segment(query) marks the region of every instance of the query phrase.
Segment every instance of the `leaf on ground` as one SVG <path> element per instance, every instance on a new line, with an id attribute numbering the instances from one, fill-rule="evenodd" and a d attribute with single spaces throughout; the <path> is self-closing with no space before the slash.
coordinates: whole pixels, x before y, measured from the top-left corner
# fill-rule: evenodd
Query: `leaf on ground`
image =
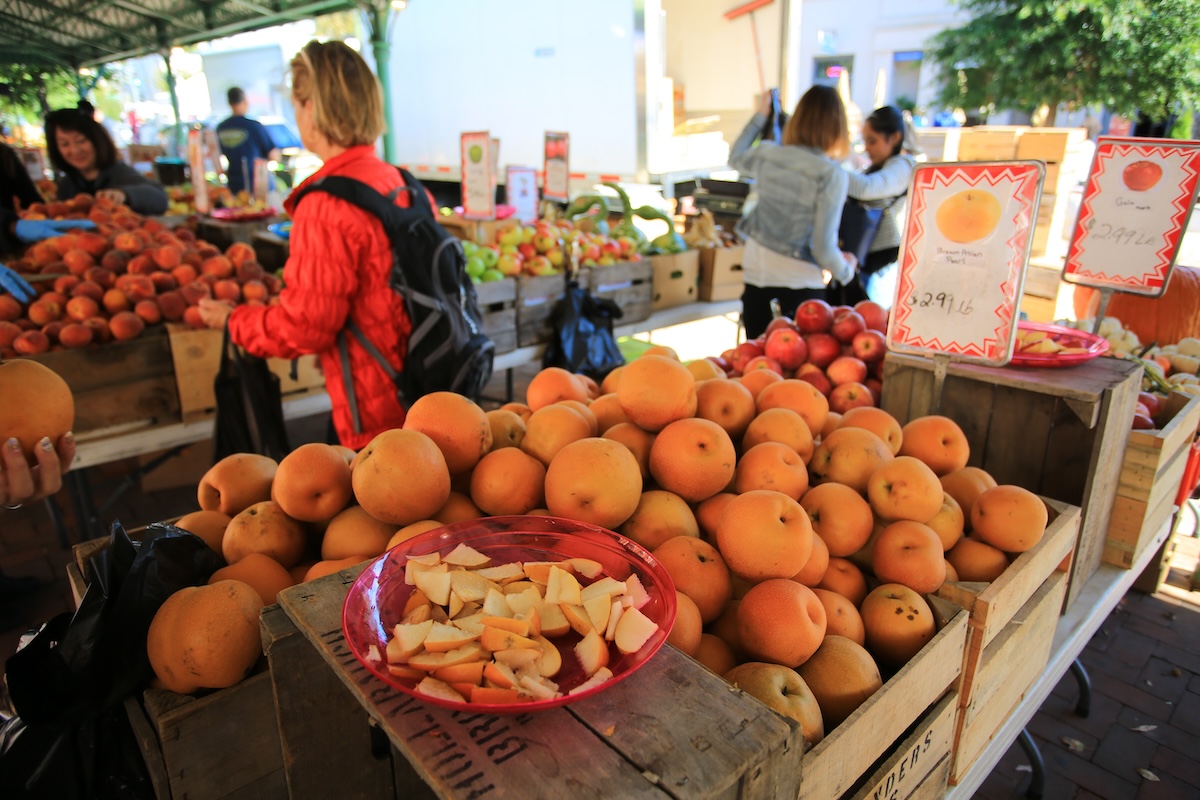
<path id="1" fill-rule="evenodd" d="M 1145 779 L 1152 782 L 1159 782 L 1160 780 L 1156 774 L 1145 768 L 1138 768 L 1137 772 Z"/>
<path id="2" fill-rule="evenodd" d="M 1062 737 L 1061 741 L 1071 752 L 1081 752 L 1085 749 L 1085 745 L 1079 740 L 1068 737 Z"/>
<path id="3" fill-rule="evenodd" d="M 1131 729 L 1136 732 L 1149 732 L 1157 729 L 1157 725 L 1150 725 L 1141 725 Z"/>

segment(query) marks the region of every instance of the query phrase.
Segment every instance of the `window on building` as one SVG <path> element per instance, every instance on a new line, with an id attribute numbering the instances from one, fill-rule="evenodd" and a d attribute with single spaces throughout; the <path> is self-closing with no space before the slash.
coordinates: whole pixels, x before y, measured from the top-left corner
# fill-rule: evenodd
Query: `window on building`
<path id="1" fill-rule="evenodd" d="M 832 56 L 828 57 L 821 57 L 814 59 L 814 68 L 813 85 L 836 86 L 843 72 L 849 73 L 852 84 L 853 79 L 853 70 L 854 56 Z"/>
<path id="2" fill-rule="evenodd" d="M 889 92 L 890 100 L 893 104 L 899 104 L 905 99 L 913 105 L 921 105 L 919 97 L 923 56 L 923 51 L 902 51 L 894 53 L 893 59 L 893 74 L 891 91 Z"/>

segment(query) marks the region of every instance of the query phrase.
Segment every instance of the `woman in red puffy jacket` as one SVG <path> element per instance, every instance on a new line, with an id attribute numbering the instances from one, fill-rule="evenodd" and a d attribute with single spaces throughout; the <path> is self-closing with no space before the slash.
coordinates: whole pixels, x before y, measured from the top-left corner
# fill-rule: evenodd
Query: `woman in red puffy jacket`
<path id="1" fill-rule="evenodd" d="M 208 326 L 220 329 L 228 322 L 230 339 L 258 357 L 294 358 L 303 354 L 318 354 L 331 400 L 333 422 L 342 444 L 358 450 L 384 430 L 403 426 L 405 415 L 392 380 L 353 337 L 348 337 L 350 369 L 362 430 L 354 431 L 337 343 L 338 335 L 352 319 L 398 372 L 403 367 L 401 355 L 412 327 L 399 295 L 389 286 L 393 257 L 388 237 L 377 218 L 343 200 L 319 191 L 309 193 L 298 206 L 284 202 L 293 219 L 289 257 L 283 272 L 284 287 L 276 303 L 265 306 L 242 305 L 234 309 L 216 300 L 201 300 L 200 313 Z M 335 174 L 358 179 L 386 195 L 404 184 L 398 169 L 377 158 L 374 143 L 384 128 L 381 91 L 377 80 L 359 54 L 340 42 L 309 42 L 292 61 L 292 102 L 302 143 L 325 163 L 303 186 Z M 408 206 L 408 192 L 398 192 L 397 205 Z"/>

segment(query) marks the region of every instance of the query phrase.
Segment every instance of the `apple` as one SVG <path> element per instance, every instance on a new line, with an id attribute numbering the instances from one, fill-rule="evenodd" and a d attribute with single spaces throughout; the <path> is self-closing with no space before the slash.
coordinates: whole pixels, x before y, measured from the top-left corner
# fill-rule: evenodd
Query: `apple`
<path id="1" fill-rule="evenodd" d="M 805 338 L 808 349 L 808 361 L 822 369 L 826 367 L 841 355 L 841 344 L 832 334 L 821 332 L 807 334 Z"/>
<path id="2" fill-rule="evenodd" d="M 797 370 L 795 376 L 796 378 L 810 383 L 828 398 L 834 387 L 828 377 L 822 369 L 814 364 L 810 362 L 801 365 Z"/>
<path id="3" fill-rule="evenodd" d="M 755 357 L 763 355 L 763 350 L 761 345 L 753 341 L 748 341 L 740 344 L 734 349 L 734 353 L 731 363 L 735 371 L 740 373 L 744 373 L 746 363 Z"/>
<path id="4" fill-rule="evenodd" d="M 765 369 L 773 371 L 781 375 L 783 374 L 783 366 L 775 359 L 765 354 L 754 357 L 747 361 L 743 370 L 743 375 L 757 369 Z"/>
<path id="5" fill-rule="evenodd" d="M 619 259 L 622 255 L 622 249 L 620 244 L 613 240 L 605 240 L 601 245 L 601 251 L 603 255 L 607 255 L 612 257 L 615 259 Z"/>
<path id="6" fill-rule="evenodd" d="M 794 370 L 807 360 L 808 350 L 807 345 L 799 332 L 792 327 L 790 322 L 785 322 L 784 326 L 779 326 L 773 331 L 768 332 L 764 350 L 765 355 L 776 360 L 783 369 Z"/>
<path id="7" fill-rule="evenodd" d="M 830 331 L 833 321 L 833 313 L 831 307 L 826 301 L 819 299 L 809 299 L 800 303 L 796 311 L 795 318 L 796 327 L 803 333 L 821 333 Z"/>
<path id="8" fill-rule="evenodd" d="M 560 247 L 550 248 L 544 255 L 553 267 L 558 268 L 563 266 L 565 259 L 565 255 L 563 249 Z"/>
<path id="9" fill-rule="evenodd" d="M 543 276 L 560 274 L 546 255 L 537 255 L 525 262 L 524 269 L 527 274 L 538 276 Z"/>
<path id="10" fill-rule="evenodd" d="M 517 246 L 521 241 L 521 231 L 519 226 L 511 226 L 503 228 L 498 234 L 496 239 L 501 246 L 508 245 Z"/>
<path id="11" fill-rule="evenodd" d="M 719 357 L 725 361 L 732 367 L 733 358 L 735 353 L 735 348 L 730 348 L 723 351 L 722 352 Z"/>
<path id="12" fill-rule="evenodd" d="M 1127 165 L 1122 172 L 1122 180 L 1130 190 L 1138 192 L 1146 191 L 1156 185 L 1162 176 L 1162 169 L 1157 163 L 1145 160 L 1140 160 Z"/>
<path id="13" fill-rule="evenodd" d="M 1153 393 L 1144 391 L 1138 393 L 1138 402 L 1145 406 L 1148 411 L 1148 416 L 1156 416 L 1161 410 L 1161 406 L 1163 398 Z"/>
<path id="14" fill-rule="evenodd" d="M 466 258 L 465 269 L 468 275 L 473 278 L 479 278 L 487 268 L 482 259 L 476 255 Z"/>
<path id="15" fill-rule="evenodd" d="M 797 331 L 794 321 L 785 317 L 774 317 L 767 325 L 762 335 L 764 339 L 770 335 L 774 331 L 781 328 L 789 329 L 793 331 Z"/>
<path id="16" fill-rule="evenodd" d="M 868 329 L 882 332 L 886 332 L 889 316 L 887 310 L 877 303 L 869 300 L 864 300 L 859 302 L 855 305 L 853 310 L 860 314 L 866 323 Z"/>
<path id="17" fill-rule="evenodd" d="M 560 240 L 556 233 L 551 230 L 543 230 L 535 235 L 531 243 L 539 254 L 544 254 L 553 249 L 561 246 Z"/>
<path id="18" fill-rule="evenodd" d="M 835 387 L 850 383 L 863 383 L 867 376 L 867 368 L 865 363 L 860 359 L 850 356 L 840 356 L 831 363 L 825 370 L 826 374 Z"/>
<path id="19" fill-rule="evenodd" d="M 588 261 L 595 261 L 602 255 L 600 245 L 594 242 L 590 242 L 581 248 L 581 260 L 585 262 Z"/>
<path id="20" fill-rule="evenodd" d="M 810 748 L 820 741 L 824 735 L 823 719 L 817 700 L 802 677 L 793 669 L 777 664 L 762 662 L 746 662 L 736 667 L 725 675 L 725 679 L 778 713 L 799 723 L 803 737 Z"/>
<path id="21" fill-rule="evenodd" d="M 518 275 L 522 272 L 523 266 L 523 259 L 518 255 L 514 253 L 505 253 L 500 256 L 494 269 L 506 276 L 513 276 Z"/>
<path id="22" fill-rule="evenodd" d="M 480 283 L 494 282 L 503 280 L 506 277 L 505 274 L 496 269 L 486 269 L 480 279 Z"/>
<path id="23" fill-rule="evenodd" d="M 477 250 L 477 255 L 482 261 L 486 269 L 494 268 L 497 266 L 499 255 L 498 249 L 491 246 L 486 247 L 482 247 Z"/>
<path id="24" fill-rule="evenodd" d="M 835 311 L 834 319 L 830 331 L 840 342 L 850 343 L 857 334 L 867 329 L 866 323 L 863 317 L 851 308 L 847 310 Z"/>
<path id="25" fill-rule="evenodd" d="M 1151 430 L 1157 427 L 1153 419 L 1141 413 L 1136 413 L 1133 418 L 1132 429 L 1137 430 Z"/>
<path id="26" fill-rule="evenodd" d="M 522 242 L 517 247 L 517 251 L 524 259 L 528 259 L 538 255 L 538 251 L 532 243 L 528 242 Z"/>
<path id="27" fill-rule="evenodd" d="M 855 407 L 875 405 L 874 398 L 868 387 L 861 383 L 849 382 L 835 387 L 829 396 L 829 405 L 831 411 L 842 414 Z"/>
<path id="28" fill-rule="evenodd" d="M 878 407 L 881 403 L 882 387 L 882 381 L 875 377 L 869 377 L 864 383 L 870 392 L 874 400 L 874 404 Z"/>
<path id="29" fill-rule="evenodd" d="M 869 363 L 882 361 L 886 353 L 886 341 L 884 336 L 878 329 L 869 329 L 856 334 L 851 343 L 852 353 L 863 362 Z"/>
<path id="30" fill-rule="evenodd" d="M 627 260 L 636 253 L 637 247 L 637 242 L 629 236 L 617 237 L 616 241 L 620 249 L 620 253 L 623 258 Z"/>

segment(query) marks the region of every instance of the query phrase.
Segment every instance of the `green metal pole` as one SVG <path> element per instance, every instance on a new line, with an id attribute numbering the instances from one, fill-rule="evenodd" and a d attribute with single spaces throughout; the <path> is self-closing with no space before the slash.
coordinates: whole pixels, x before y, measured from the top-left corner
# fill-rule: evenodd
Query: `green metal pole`
<path id="1" fill-rule="evenodd" d="M 390 163 L 397 163 L 389 67 L 390 53 L 390 43 L 388 39 L 389 23 L 393 13 L 389 0 L 377 0 L 370 13 L 371 40 L 378 78 L 380 82 L 383 101 L 383 110 L 385 122 L 385 131 L 383 135 L 383 148 L 384 160 Z"/>
<path id="2" fill-rule="evenodd" d="M 181 158 L 183 133 L 182 128 L 180 110 L 175 78 L 170 59 L 170 49 L 167 49 L 163 54 L 166 65 L 166 80 L 175 122 L 171 143 L 171 156 L 175 158 Z"/>

